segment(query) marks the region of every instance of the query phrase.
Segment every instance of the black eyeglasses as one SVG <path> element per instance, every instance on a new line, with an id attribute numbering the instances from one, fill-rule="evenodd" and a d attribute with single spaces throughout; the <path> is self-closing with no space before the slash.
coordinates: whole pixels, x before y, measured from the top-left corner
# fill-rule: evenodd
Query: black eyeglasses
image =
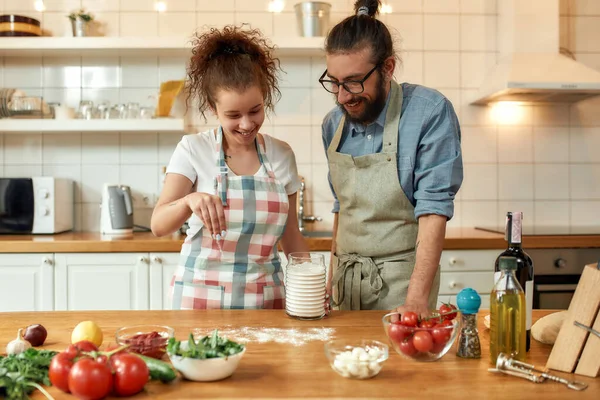
<path id="1" fill-rule="evenodd" d="M 338 82 L 333 80 L 323 79 L 327 75 L 327 70 L 323 73 L 319 80 L 324 89 L 331 93 L 335 94 L 339 93 L 340 86 L 343 86 L 346 91 L 352 94 L 361 94 L 364 90 L 364 83 L 373 73 L 381 64 L 377 64 L 366 74 L 362 80 L 350 80 L 342 82 Z"/>

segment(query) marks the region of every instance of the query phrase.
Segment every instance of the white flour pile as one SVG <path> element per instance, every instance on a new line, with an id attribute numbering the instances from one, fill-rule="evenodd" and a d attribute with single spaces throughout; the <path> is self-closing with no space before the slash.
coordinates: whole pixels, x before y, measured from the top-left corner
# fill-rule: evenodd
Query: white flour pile
<path id="1" fill-rule="evenodd" d="M 234 328 L 230 326 L 218 329 L 218 335 L 240 343 L 251 343 L 249 342 L 264 343 L 271 342 L 301 346 L 311 341 L 327 341 L 334 337 L 335 329 L 331 328 L 312 328 L 300 330 L 301 329 L 261 328 L 248 327 Z M 193 330 L 194 337 L 197 338 L 211 334 L 212 329 L 202 329 L 198 328 Z"/>

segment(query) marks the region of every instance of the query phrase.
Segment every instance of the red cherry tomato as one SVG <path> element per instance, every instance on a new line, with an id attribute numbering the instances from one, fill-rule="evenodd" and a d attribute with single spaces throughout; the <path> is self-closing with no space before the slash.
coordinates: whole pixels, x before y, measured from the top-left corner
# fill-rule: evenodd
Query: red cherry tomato
<path id="1" fill-rule="evenodd" d="M 78 356 L 78 355 L 80 351 L 75 345 L 71 344 L 72 345 L 69 345 L 63 353 L 71 359 L 71 360 Z"/>
<path id="2" fill-rule="evenodd" d="M 435 354 L 439 353 L 443 350 L 446 345 L 446 343 L 438 343 L 434 342 L 433 345 L 433 346 L 430 352 Z"/>
<path id="3" fill-rule="evenodd" d="M 452 330 L 452 328 L 450 327 L 439 324 L 437 324 L 433 329 L 431 332 L 432 340 L 433 338 L 434 343 L 444 344 L 448 342 L 451 336 Z"/>
<path id="4" fill-rule="evenodd" d="M 412 327 L 416 327 L 418 323 L 418 316 L 416 313 L 412 312 L 408 311 L 410 312 L 405 312 L 401 317 L 401 323 L 406 326 Z"/>
<path id="5" fill-rule="evenodd" d="M 429 352 L 433 347 L 433 341 L 432 337 L 430 333 L 426 331 L 419 331 L 414 334 L 412 339 L 413 343 L 415 349 L 421 352 Z"/>
<path id="6" fill-rule="evenodd" d="M 456 306 L 453 305 L 449 303 L 446 303 L 439 307 L 439 312 L 444 320 L 453 320 L 457 315 L 456 309 L 457 310 Z"/>
<path id="7" fill-rule="evenodd" d="M 401 342 L 400 342 L 398 346 L 401 352 L 404 354 L 408 356 L 413 356 L 418 353 L 418 352 L 414 345 L 413 344 L 413 340 L 411 339 L 407 339 Z"/>
<path id="8" fill-rule="evenodd" d="M 89 341 L 85 340 L 75 343 L 74 346 L 80 351 L 90 352 L 93 351 L 98 351 L 98 347 L 93 343 Z"/>
<path id="9" fill-rule="evenodd" d="M 84 358 L 77 361 L 70 370 L 68 380 L 69 388 L 72 394 L 81 399 L 90 400 L 98 400 L 107 396 L 111 391 L 113 383 L 113 377 L 110 369 L 108 365 L 99 363 L 90 358 Z"/>
<path id="10" fill-rule="evenodd" d="M 114 371 L 114 390 L 117 395 L 126 397 L 133 395 L 141 391 L 149 379 L 149 370 L 145 362 L 140 358 L 133 354 L 124 353 L 115 355 L 110 358 L 110 361 Z"/>
<path id="11" fill-rule="evenodd" d="M 72 359 L 69 354 L 65 352 L 61 352 L 52 358 L 49 368 L 48 374 L 51 384 L 64 392 L 70 393 L 68 381 L 69 377 L 69 373 L 73 365 Z"/>
<path id="12" fill-rule="evenodd" d="M 389 325 L 388 331 L 389 339 L 395 343 L 400 343 L 410 336 L 414 332 L 413 328 L 405 326 L 400 323 L 394 323 Z"/>
<path id="13" fill-rule="evenodd" d="M 433 319 L 424 319 L 417 325 L 421 328 L 431 329 L 432 328 L 436 325 L 436 321 Z"/>

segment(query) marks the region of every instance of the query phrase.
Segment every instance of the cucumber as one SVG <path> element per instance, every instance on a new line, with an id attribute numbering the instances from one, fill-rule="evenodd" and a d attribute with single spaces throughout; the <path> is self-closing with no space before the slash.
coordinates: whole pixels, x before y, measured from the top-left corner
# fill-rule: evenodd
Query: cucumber
<path id="1" fill-rule="evenodd" d="M 146 364 L 149 370 L 150 374 L 150 379 L 155 380 L 159 380 L 164 383 L 170 382 L 174 380 L 177 376 L 177 374 L 170 364 L 157 359 L 145 356 L 138 354 L 134 354 L 141 358 Z"/>

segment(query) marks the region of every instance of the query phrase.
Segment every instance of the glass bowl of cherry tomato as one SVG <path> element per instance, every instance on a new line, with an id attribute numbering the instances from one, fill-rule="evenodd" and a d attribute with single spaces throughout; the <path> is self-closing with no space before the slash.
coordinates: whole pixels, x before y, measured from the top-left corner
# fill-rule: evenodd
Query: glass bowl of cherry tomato
<path id="1" fill-rule="evenodd" d="M 117 330 L 115 336 L 116 342 L 120 345 L 128 345 L 129 351 L 153 358 L 160 359 L 165 355 L 166 351 L 167 342 L 170 337 L 174 337 L 174 330 L 172 327 L 159 325 L 136 325 L 121 328 Z"/>
<path id="2" fill-rule="evenodd" d="M 420 317 L 415 312 L 395 313 L 389 313 L 382 317 L 384 328 L 390 344 L 395 351 L 405 358 L 417 361 L 436 361 L 445 355 L 450 349 L 456 340 L 459 329 L 455 311 L 451 312 L 435 310 L 426 317 Z"/>

